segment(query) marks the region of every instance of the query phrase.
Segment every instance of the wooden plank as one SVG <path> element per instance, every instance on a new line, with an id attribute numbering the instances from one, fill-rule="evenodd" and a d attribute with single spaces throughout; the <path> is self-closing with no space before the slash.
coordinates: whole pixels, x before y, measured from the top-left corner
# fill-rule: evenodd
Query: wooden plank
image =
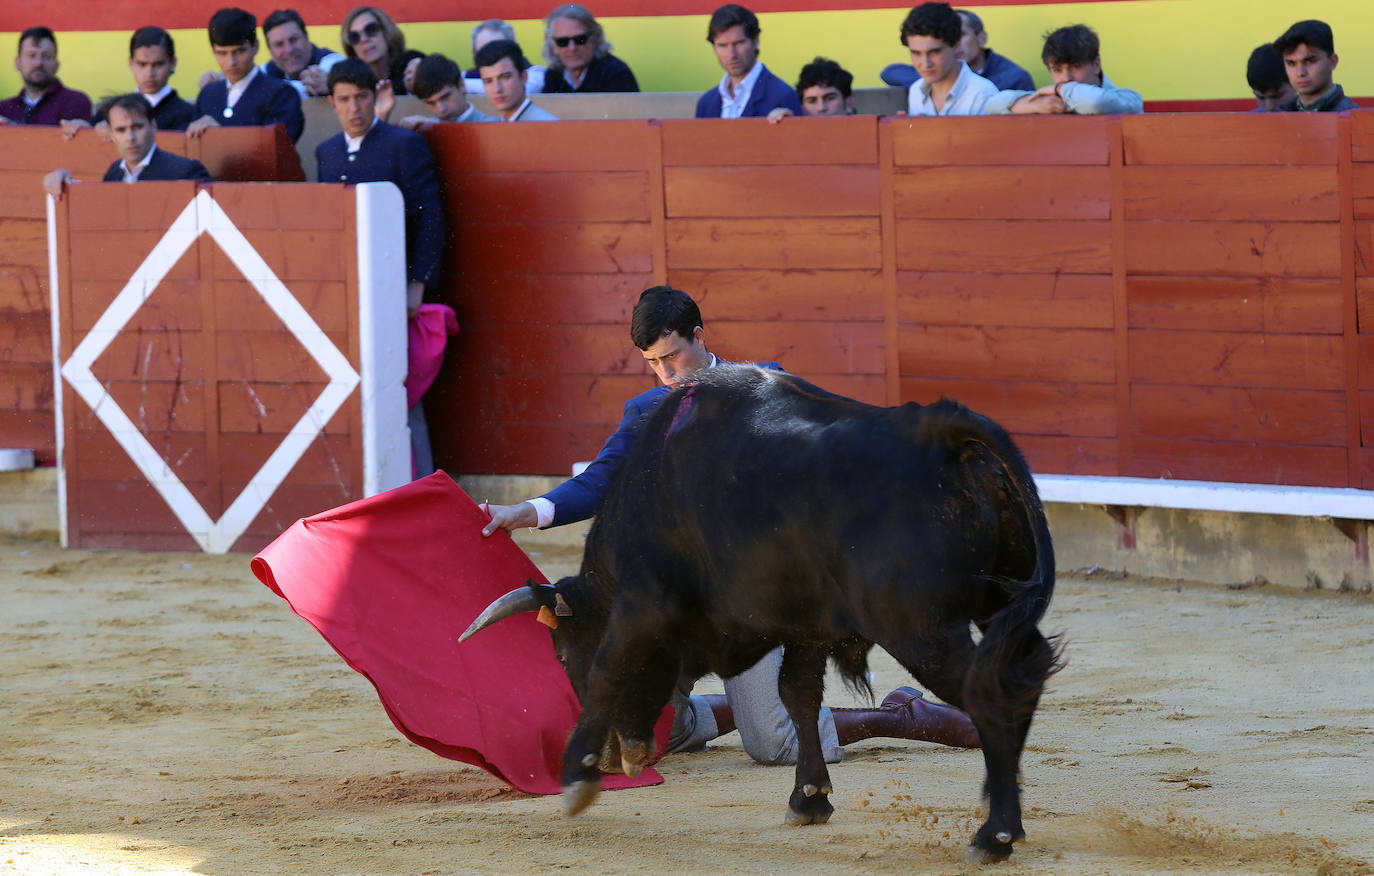
<path id="1" fill-rule="evenodd" d="M 1131 381 L 1189 385 L 1336 390 L 1344 388 L 1343 339 L 1337 335 L 1284 335 L 1202 331 L 1133 330 L 1130 339 Z"/>
<path id="2" fill-rule="evenodd" d="M 1091 384 L 1019 380 L 1008 381 L 907 377 L 902 379 L 902 400 L 930 404 L 945 396 L 955 399 L 982 414 L 991 418 L 1008 431 L 1019 434 L 1068 435 L 1083 437 L 1114 437 L 1116 432 L 1115 387 L 1110 384 Z"/>
<path id="3" fill-rule="evenodd" d="M 6 168 L 44 173 L 63 166 L 80 178 L 93 174 L 98 181 L 115 158 L 119 157 L 116 148 L 99 140 L 92 131 L 83 131 L 71 140 L 62 140 L 56 128 L 49 126 L 0 125 L 0 153 L 4 156 L 3 163 Z"/>
<path id="4" fill-rule="evenodd" d="M 1357 276 L 1369 276 L 1374 275 L 1374 222 L 1368 221 L 1353 221 L 1355 269 Z"/>
<path id="5" fill-rule="evenodd" d="M 961 268 L 973 268 L 992 272 L 1108 274 L 1111 270 L 1111 230 L 1109 221 L 1085 220 L 1050 223 L 1027 220 L 907 220 L 897 220 L 898 267 L 902 270 L 937 271 Z"/>
<path id="6" fill-rule="evenodd" d="M 1119 123 L 1110 127 L 1111 209 L 1113 314 L 1112 325 L 1114 340 L 1115 403 L 1117 446 L 1116 470 L 1121 471 L 1129 469 L 1134 446 L 1129 420 L 1130 391 L 1129 372 L 1130 339 L 1129 330 L 1129 303 L 1126 261 L 1126 206 L 1124 133 Z"/>
<path id="7" fill-rule="evenodd" d="M 895 165 L 1002 165 L 1025 166 L 1048 165 L 1108 165 L 1108 130 L 1113 121 L 1110 117 L 1029 116 L 1013 117 L 888 118 L 882 121 L 892 127 Z"/>
<path id="8" fill-rule="evenodd" d="M 904 326 L 901 338 L 901 372 L 904 377 L 950 377 L 992 380 L 1034 380 L 1056 382 L 1112 383 L 1114 378 L 1113 336 L 1111 330 L 1022 328 L 974 326 Z"/>
<path id="9" fill-rule="evenodd" d="M 897 251 L 895 189 L 895 168 L 893 148 L 893 127 L 887 123 L 881 123 L 878 128 L 879 158 L 881 177 L 880 211 L 882 258 L 882 284 L 885 352 L 884 399 L 888 405 L 899 404 L 901 397 L 899 290 L 897 266 Z"/>
<path id="10" fill-rule="evenodd" d="M 1129 221 L 1126 233 L 1127 269 L 1133 273 L 1151 273 L 1202 274 L 1228 276 L 1339 277 L 1340 228 L 1338 223 L 1240 222 L 1165 222 Z"/>
<path id="11" fill-rule="evenodd" d="M 279 231 L 286 230 L 303 231 L 314 230 L 343 232 L 345 225 L 345 217 L 353 208 L 353 197 L 349 190 L 341 186 L 278 182 L 246 186 L 228 185 L 215 187 L 212 192 L 215 201 L 239 230 Z"/>
<path id="12" fill-rule="evenodd" d="M 1374 219 L 1374 163 L 1357 163 L 1352 165 L 1352 176 L 1354 211 L 1355 219 Z"/>
<path id="13" fill-rule="evenodd" d="M 147 181 L 139 184 L 138 197 L 130 197 L 128 191 L 118 186 L 88 185 L 70 187 L 67 196 L 70 200 L 69 214 L 72 232 L 120 230 L 155 232 L 159 238 L 195 198 L 196 183 L 188 181 Z"/>
<path id="14" fill-rule="evenodd" d="M 1138 437 L 1135 441 L 1132 468 L 1125 475 L 1139 477 L 1332 487 L 1347 486 L 1345 448 L 1230 442 L 1216 442 Z"/>
<path id="15" fill-rule="evenodd" d="M 287 228 L 270 230 L 250 229 L 243 231 L 244 236 L 279 280 L 287 284 L 301 279 L 313 282 L 345 282 L 348 253 L 347 239 L 342 231 L 307 229 L 299 230 Z M 246 277 L 237 265 L 225 256 L 214 259 L 216 280 L 267 280 L 271 277 Z M 218 245 L 206 238 L 202 238 L 206 245 L 219 250 Z"/>
<path id="16" fill-rule="evenodd" d="M 1358 416 L 1360 427 L 1362 446 L 1374 448 L 1374 389 L 1361 389 L 1358 393 Z"/>
<path id="17" fill-rule="evenodd" d="M 87 477 L 74 481 L 69 480 L 67 490 L 69 506 L 82 533 L 105 532 L 150 533 L 184 531 L 184 527 L 161 496 L 141 476 L 124 480 Z M 206 503 L 206 486 L 205 482 L 185 481 L 184 486 L 212 517 L 218 517 L 219 509 Z"/>
<path id="18" fill-rule="evenodd" d="M 1358 295 L 1355 268 L 1356 252 L 1354 223 L 1352 141 L 1349 115 L 1338 119 L 1338 159 L 1339 187 L 1343 196 L 1340 205 L 1340 279 L 1345 366 L 1345 407 L 1352 412 L 1359 410 L 1359 372 Z M 1346 439 L 1348 484 L 1353 486 L 1361 481 L 1359 454 L 1361 440 L 1359 424 L 1353 415 L 1347 419 Z"/>
<path id="19" fill-rule="evenodd" d="M 887 404 L 886 375 L 817 373 L 805 372 L 793 372 L 828 391 L 866 403 L 880 406 Z"/>
<path id="20" fill-rule="evenodd" d="M 201 284 L 196 280 L 168 280 L 161 283 L 143 300 L 126 325 L 126 330 L 163 331 L 199 331 L 202 327 Z M 71 328 L 84 334 L 100 319 L 127 283 L 123 278 L 112 281 L 79 280 L 69 283 L 73 322 Z M 195 257 L 199 249 L 191 249 L 186 257 Z"/>
<path id="21" fill-rule="evenodd" d="M 1346 405 L 1343 391 L 1314 391 L 1306 390 L 1173 385 L 1134 382 L 1131 395 L 1131 430 L 1134 435 L 1164 438 L 1256 442 L 1268 444 L 1303 444 L 1344 447 L 1346 442 Z"/>
<path id="22" fill-rule="evenodd" d="M 1365 489 L 1374 489 L 1374 448 L 1361 448 L 1358 455 L 1360 470 L 1360 481 L 1356 486 Z"/>
<path id="23" fill-rule="evenodd" d="M 332 487 L 336 492 L 335 502 L 340 505 L 362 495 L 362 450 L 360 442 L 337 434 L 314 440 L 291 470 L 284 487 L 313 486 Z M 224 485 L 225 503 L 231 503 L 241 494 L 243 489 L 257 474 L 285 437 L 278 434 L 236 434 L 221 447 L 221 466 L 217 473 Z M 335 420 L 346 421 L 347 417 L 340 414 Z M 312 514 L 326 509 L 320 507 L 306 514 Z"/>
<path id="24" fill-rule="evenodd" d="M 229 443 L 237 442 L 241 433 L 275 435 L 277 442 L 296 425 L 328 385 L 322 382 L 251 381 L 226 374 L 221 376 L 217 391 L 219 431 L 224 434 L 235 434 Z M 347 434 L 349 429 L 347 418 L 341 413 L 336 413 L 326 426 L 326 434 Z"/>
<path id="25" fill-rule="evenodd" d="M 1358 327 L 1360 332 L 1374 333 L 1374 276 L 1359 276 L 1356 280 L 1358 315 Z"/>
<path id="26" fill-rule="evenodd" d="M 1336 165 L 1337 115 L 1324 113 L 1270 113 L 1208 114 L 1124 116 L 1121 120 L 1127 165 Z"/>
<path id="27" fill-rule="evenodd" d="M 1351 130 L 1352 158 L 1354 162 L 1374 162 L 1374 118 L 1365 113 L 1353 113 L 1350 118 Z"/>
<path id="28" fill-rule="evenodd" d="M 881 266 L 881 245 L 878 220 L 874 218 L 793 218 L 760 222 L 754 219 L 670 219 L 666 224 L 668 240 L 668 266 L 670 270 L 687 268 L 788 269 L 844 269 L 877 268 Z"/>
<path id="29" fill-rule="evenodd" d="M 605 375 L 612 374 L 651 374 L 639 351 L 632 346 L 626 325 L 596 324 L 592 325 L 564 324 L 559 325 L 521 324 L 515 327 L 474 324 L 461 335 L 459 369 L 463 363 L 481 363 L 480 372 L 486 380 L 512 374 L 543 375 L 558 374 Z"/>
<path id="30" fill-rule="evenodd" d="M 149 379 L 108 381 L 104 385 L 114 401 L 140 431 L 149 436 L 178 431 L 202 432 L 205 428 L 205 390 L 203 382 L 198 380 L 160 380 Z M 102 424 L 91 428 L 105 428 Z"/>
<path id="31" fill-rule="evenodd" d="M 653 275 L 648 273 L 547 273 L 464 271 L 461 280 L 462 297 L 448 302 L 455 308 L 465 334 L 474 322 L 497 323 L 512 325 L 535 321 L 547 324 L 570 323 L 607 323 L 621 327 L 627 338 L 632 309 L 642 291 L 653 284 Z M 699 304 L 701 300 L 696 289 L 684 285 Z"/>
<path id="32" fill-rule="evenodd" d="M 23 412 L 51 412 L 53 408 L 53 369 L 51 360 L 45 363 L 31 363 L 7 361 L 0 358 L 0 410 Z M 1 443 L 5 447 L 13 446 Z"/>
<path id="33" fill-rule="evenodd" d="M 648 171 L 569 171 L 545 170 L 450 174 L 444 181 L 445 199 L 450 204 L 480 206 L 474 212 L 482 222 L 524 222 L 536 218 L 542 222 L 650 221 Z"/>
<path id="34" fill-rule="evenodd" d="M 13 315 L 36 315 L 48 313 L 50 300 L 46 264 L 41 267 L 37 265 L 19 266 L 0 266 L 0 320 Z"/>
<path id="35" fill-rule="evenodd" d="M 458 242 L 450 247 L 452 255 L 465 270 L 498 271 L 520 268 L 532 273 L 580 272 L 589 273 L 651 273 L 652 266 L 649 224 L 642 222 L 580 223 L 497 224 L 474 223 L 463 226 Z"/>
<path id="36" fill-rule="evenodd" d="M 100 481 L 125 481 L 146 484 L 146 479 L 126 451 L 99 421 L 92 420 L 86 427 L 73 429 L 68 438 L 70 450 L 79 460 L 85 470 L 95 474 Z M 204 434 L 197 430 L 179 430 L 149 434 L 145 432 L 144 436 L 175 476 L 185 483 L 198 485 L 197 501 L 205 502 L 207 475 Z M 157 501 L 165 506 L 165 501 L 158 497 Z"/>
<path id="37" fill-rule="evenodd" d="M 662 121 L 663 161 L 666 167 L 712 165 L 730 166 L 749 165 L 875 164 L 877 160 L 876 117 L 856 116 L 840 119 L 789 118 L 784 124 L 773 125 L 762 119 L 672 119 Z"/>
<path id="38" fill-rule="evenodd" d="M 702 270 L 678 269 L 670 272 L 667 279 L 669 284 L 687 291 L 700 306 L 709 329 L 721 321 L 808 320 L 878 321 L 884 319 L 882 273 L 875 269 L 841 270 L 802 269 L 796 270 Z M 623 320 L 628 324 L 628 311 Z"/>
<path id="39" fill-rule="evenodd" d="M 1339 283 L 1334 280 L 1311 280 L 1276 277 L 1207 277 L 1132 275 L 1127 280 L 1130 306 L 1129 323 L 1132 328 L 1192 329 L 1202 327 L 1219 331 L 1340 334 L 1342 330 L 1342 313 Z"/>
<path id="40" fill-rule="evenodd" d="M 258 330 L 281 323 L 256 289 L 246 281 L 217 280 L 214 285 L 214 315 L 217 326 L 221 329 Z M 347 304 L 347 286 L 344 282 L 330 281 L 313 282 L 299 279 L 291 281 L 288 290 L 305 309 L 322 331 L 344 333 L 357 321 L 356 315 L 350 313 Z M 156 302 L 169 284 L 165 283 L 149 301 Z M 188 284 L 198 301 L 199 284 Z"/>
<path id="41" fill-rule="evenodd" d="M 731 217 L 873 216 L 877 214 L 879 203 L 879 172 L 876 165 L 836 165 L 805 164 L 780 166 L 669 167 L 665 169 L 665 194 L 668 218 Z"/>
<path id="42" fill-rule="evenodd" d="M 1112 279 L 1110 275 L 966 273 L 941 271 L 923 272 L 902 271 L 897 273 L 899 316 L 903 323 L 1096 328 L 1112 328 Z"/>
<path id="43" fill-rule="evenodd" d="M 120 282 L 127 281 L 146 259 L 163 235 L 161 231 L 84 230 L 72 232 L 70 245 L 74 253 L 100 253 L 100 258 L 74 258 L 66 278 L 74 283 L 83 281 Z M 203 237 L 180 258 L 165 277 L 170 280 L 199 280 L 199 259 L 196 253 L 200 246 L 213 245 Z M 44 253 L 42 263 L 47 261 Z"/>
<path id="44" fill-rule="evenodd" d="M 30 448 L 35 450 L 39 464 L 51 464 L 54 460 L 56 441 L 54 414 L 50 411 L 29 411 L 0 408 L 0 446 L 8 448 Z"/>
<path id="45" fill-rule="evenodd" d="M 431 125 L 423 133 L 439 165 L 441 178 L 448 179 L 455 174 L 500 171 L 559 169 L 569 171 L 602 171 L 647 170 L 653 153 L 652 141 L 658 134 L 653 122 L 647 120 L 577 121 L 564 120 L 555 125 L 531 129 L 526 125 L 518 128 L 506 125 Z"/>
<path id="46" fill-rule="evenodd" d="M 1140 165 L 1125 168 L 1125 215 L 1132 220 L 1236 220 L 1335 221 L 1339 219 L 1339 187 L 1335 165 L 1266 167 Z"/>
<path id="47" fill-rule="evenodd" d="M 1014 439 L 1033 472 L 1078 475 L 1113 476 L 1119 475 L 1117 459 L 1117 439 L 1068 436 L 1014 435 Z"/>
<path id="48" fill-rule="evenodd" d="M 212 360 L 215 370 L 227 380 L 234 378 L 255 381 L 323 382 L 329 379 L 320 366 L 303 346 L 285 329 L 273 331 L 249 331 L 227 330 L 218 332 L 215 337 L 215 355 Z M 344 335 L 325 333 L 328 340 L 341 350 L 346 348 L 348 340 Z"/>
<path id="49" fill-rule="evenodd" d="M 919 219 L 934 216 L 956 219 L 1108 219 L 1110 215 L 1109 169 L 1105 167 L 1058 167 L 1013 166 L 1009 167 L 962 167 L 956 170 L 945 167 L 904 167 L 896 169 L 894 184 L 896 217 Z"/>
<path id="50" fill-rule="evenodd" d="M 885 349 L 883 324 L 876 322 L 794 322 L 766 321 L 713 323 L 711 350 L 728 361 L 757 362 L 778 361 L 786 370 L 799 374 L 885 374 Z"/>
<path id="51" fill-rule="evenodd" d="M 79 549 L 133 551 L 149 552 L 156 551 L 200 552 L 200 547 L 188 533 L 182 528 L 160 532 L 136 533 L 102 531 L 98 530 L 82 531 L 73 527 L 70 536 L 71 540 L 70 547 Z M 238 552 L 253 554 L 258 551 L 248 550 Z"/>
<path id="52" fill-rule="evenodd" d="M 21 363 L 52 364 L 51 332 L 51 320 L 43 314 L 14 315 L 0 321 L 0 362 Z"/>
<path id="53" fill-rule="evenodd" d="M 466 434 L 442 433 L 431 425 L 431 437 L 435 442 L 435 452 L 453 460 L 459 471 L 474 474 L 508 474 L 513 472 L 568 477 L 573 461 L 592 461 L 614 428 L 614 424 L 587 425 L 540 422 L 496 422 L 483 422 L 481 429 L 469 430 Z"/>
<path id="54" fill-rule="evenodd" d="M 47 233 L 45 221 L 34 219 L 0 218 L 0 265 L 8 266 L 27 267 L 47 264 Z"/>
<path id="55" fill-rule="evenodd" d="M 7 167 L 0 167 L 0 217 L 30 219 L 39 219 L 45 215 L 46 207 L 46 193 L 42 187 L 43 171 L 11 169 Z M 97 181 L 100 176 L 87 176 L 85 181 Z"/>
<path id="56" fill-rule="evenodd" d="M 305 180 L 296 152 L 278 149 L 278 135 L 275 126 L 232 127 L 223 126 L 209 130 L 187 147 L 187 153 L 202 162 L 216 181 Z M 168 143 L 172 143 L 175 135 L 169 132 Z"/>
<path id="57" fill-rule="evenodd" d="M 128 380 L 199 381 L 205 378 L 201 354 L 206 342 L 201 332 L 162 331 L 144 332 L 133 330 L 118 333 L 91 365 L 92 374 L 102 382 Z"/>

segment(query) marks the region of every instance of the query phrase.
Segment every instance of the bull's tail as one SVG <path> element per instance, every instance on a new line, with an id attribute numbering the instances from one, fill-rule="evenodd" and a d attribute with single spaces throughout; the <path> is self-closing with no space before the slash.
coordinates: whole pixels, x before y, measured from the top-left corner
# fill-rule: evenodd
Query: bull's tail
<path id="1" fill-rule="evenodd" d="M 1031 537 L 1036 559 L 1030 577 L 1024 580 L 1001 579 L 997 582 L 1006 590 L 1007 604 L 979 624 L 982 635 L 963 680 L 964 708 L 981 712 L 990 720 L 999 715 L 1016 723 L 1029 722 L 1048 678 L 1063 667 L 1062 644 L 1057 637 L 1047 638 L 1037 629 L 1053 594 L 1055 579 L 1055 561 L 1050 531 L 1043 507 L 1027 463 L 1008 435 L 997 424 L 951 400 L 945 399 L 925 411 L 939 424 L 945 440 L 964 448 L 971 442 L 985 446 L 1003 467 L 1013 493 L 1007 498 L 1013 500 Z"/>

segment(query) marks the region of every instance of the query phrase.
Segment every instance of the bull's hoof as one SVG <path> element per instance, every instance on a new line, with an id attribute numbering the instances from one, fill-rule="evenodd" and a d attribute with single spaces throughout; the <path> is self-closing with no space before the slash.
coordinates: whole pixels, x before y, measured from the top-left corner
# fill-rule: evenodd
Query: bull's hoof
<path id="1" fill-rule="evenodd" d="M 622 769 L 621 739 L 618 732 L 612 727 L 598 764 L 599 771 L 603 773 L 620 773 Z"/>
<path id="2" fill-rule="evenodd" d="M 984 826 L 974 838 L 970 846 L 967 857 L 968 863 L 977 865 L 1005 861 L 1013 853 L 1013 843 L 1018 840 L 1023 840 L 1025 836 L 1024 831 L 1019 831 L 1014 835 L 1007 831 L 999 831 L 993 834 Z"/>
<path id="3" fill-rule="evenodd" d="M 598 778 L 589 780 L 580 780 L 564 786 L 562 795 L 564 815 L 570 817 L 576 815 L 584 810 L 594 801 L 600 790 L 600 782 Z"/>
<path id="4" fill-rule="evenodd" d="M 639 775 L 655 753 L 655 744 L 652 739 L 648 741 L 638 740 L 622 740 L 620 747 L 621 765 L 625 774 L 632 778 Z"/>
<path id="5" fill-rule="evenodd" d="M 826 824 L 835 809 L 828 799 L 831 789 L 829 785 L 821 788 L 809 784 L 794 790 L 789 801 L 788 810 L 785 817 L 785 823 L 790 826 L 799 826 L 811 824 Z"/>

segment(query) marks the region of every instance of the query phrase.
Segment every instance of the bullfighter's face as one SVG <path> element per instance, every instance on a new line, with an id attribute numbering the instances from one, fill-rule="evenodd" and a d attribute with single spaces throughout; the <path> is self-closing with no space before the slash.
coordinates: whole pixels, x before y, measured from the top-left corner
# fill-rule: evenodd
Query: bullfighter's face
<path id="1" fill-rule="evenodd" d="M 663 384 L 670 387 L 676 386 L 710 364 L 711 356 L 704 343 L 704 328 L 697 326 L 688 339 L 674 331 L 662 336 L 652 345 L 642 351 L 645 360 Z"/>

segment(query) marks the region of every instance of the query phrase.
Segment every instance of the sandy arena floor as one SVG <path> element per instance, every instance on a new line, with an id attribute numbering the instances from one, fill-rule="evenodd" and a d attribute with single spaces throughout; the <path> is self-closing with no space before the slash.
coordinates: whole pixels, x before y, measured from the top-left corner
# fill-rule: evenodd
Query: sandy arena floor
<path id="1" fill-rule="evenodd" d="M 246 557 L 60 550 L 50 543 L 0 539 L 0 712 L 0 873 L 305 873 L 628 872 L 963 873 L 967 841 L 979 821 L 980 755 L 918 743 L 876 741 L 854 745 L 833 773 L 837 813 L 825 827 L 787 828 L 781 823 L 792 770 L 754 766 L 731 734 L 703 754 L 672 756 L 659 765 L 667 783 L 655 788 L 607 794 L 577 819 L 562 819 L 557 798 L 519 795 L 479 770 L 441 759 L 405 741 L 388 722 L 368 682 L 348 669 L 317 634 L 250 574 Z M 1374 600 L 1364 596 L 1063 576 L 1045 630 L 1067 633 L 1069 664 L 1044 700 L 1023 762 L 1027 840 L 1008 863 L 983 870 L 1023 874 L 1374 874 Z M 909 680 L 886 655 L 874 652 L 875 689 L 882 693 Z M 536 558 L 550 575 L 564 573 L 577 557 L 546 552 Z M 836 684 L 827 702 L 853 704 Z"/>

